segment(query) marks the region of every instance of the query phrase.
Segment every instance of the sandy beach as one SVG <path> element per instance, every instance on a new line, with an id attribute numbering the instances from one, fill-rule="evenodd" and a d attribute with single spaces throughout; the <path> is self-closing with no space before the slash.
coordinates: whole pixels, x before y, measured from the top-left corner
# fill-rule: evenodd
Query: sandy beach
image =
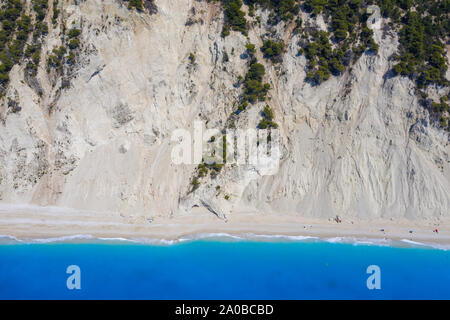
<path id="1" fill-rule="evenodd" d="M 90 212 L 51 207 L 15 206 L 1 206 L 0 211 L 0 235 L 13 237 L 25 241 L 65 238 L 80 236 L 90 236 L 94 238 L 118 238 L 142 241 L 159 239 L 164 240 L 172 240 L 201 237 L 213 234 L 225 234 L 245 237 L 266 236 L 310 237 L 331 241 L 352 241 L 356 240 L 382 243 L 392 241 L 414 242 L 433 245 L 445 248 L 450 247 L 450 224 L 440 221 L 377 220 L 373 221 L 351 220 L 343 220 L 339 223 L 333 220 L 310 219 L 296 216 L 259 214 L 248 212 L 241 212 L 230 215 L 226 220 L 219 219 L 207 211 L 199 210 L 188 215 L 177 216 L 173 218 L 151 218 L 139 216 L 123 216 L 118 213 Z M 438 228 L 438 233 L 433 231 Z M 261 239 L 265 237 L 255 237 Z"/>

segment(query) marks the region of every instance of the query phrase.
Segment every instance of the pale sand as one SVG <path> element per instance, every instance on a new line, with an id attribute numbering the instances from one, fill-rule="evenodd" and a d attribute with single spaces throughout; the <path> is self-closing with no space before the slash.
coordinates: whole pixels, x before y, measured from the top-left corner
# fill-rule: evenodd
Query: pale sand
<path id="1" fill-rule="evenodd" d="M 321 239 L 346 238 L 350 241 L 355 239 L 364 240 L 370 239 L 377 240 L 405 240 L 428 244 L 436 244 L 446 248 L 450 248 L 450 223 L 435 221 L 383 220 L 371 221 L 343 220 L 340 224 L 333 221 L 303 218 L 298 216 L 280 215 L 271 215 L 241 212 L 229 216 L 226 222 L 219 219 L 210 213 L 199 209 L 190 214 L 173 218 L 154 218 L 152 222 L 141 216 L 123 216 L 117 213 L 105 213 L 87 212 L 58 208 L 20 207 L 15 206 L 9 207 L 2 205 L 0 209 L 0 235 L 9 236 L 24 240 L 42 239 L 68 237 L 78 235 L 87 235 L 97 238 L 154 239 L 176 240 L 182 238 L 192 238 L 206 234 L 224 234 L 246 236 L 250 234 L 257 235 L 276 235 L 310 237 L 316 237 Z M 438 235 L 432 231 L 437 228 Z M 413 233 L 408 232 L 413 229 Z"/>

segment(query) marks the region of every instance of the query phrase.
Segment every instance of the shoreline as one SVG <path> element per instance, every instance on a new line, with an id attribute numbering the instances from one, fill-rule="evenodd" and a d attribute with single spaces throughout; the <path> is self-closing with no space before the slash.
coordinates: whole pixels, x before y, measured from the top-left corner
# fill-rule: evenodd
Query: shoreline
<path id="1" fill-rule="evenodd" d="M 96 237 L 87 234 L 83 234 L 50 238 L 24 238 L 20 239 L 13 236 L 0 234 L 0 245 L 17 245 L 21 244 L 26 245 L 63 244 L 85 244 L 89 245 L 98 244 L 148 245 L 155 246 L 167 246 L 198 241 L 242 242 L 263 242 L 286 243 L 324 243 L 337 244 L 376 246 L 382 247 L 397 248 L 436 249 L 437 250 L 450 251 L 450 245 L 426 242 L 418 242 L 406 239 L 393 239 L 342 237 L 323 238 L 314 236 L 307 236 L 252 234 L 250 233 L 245 234 L 205 233 L 193 234 L 189 237 L 174 239 L 170 240 L 166 239 L 152 238 L 110 238 Z"/>
<path id="2" fill-rule="evenodd" d="M 332 219 L 318 219 L 286 214 L 264 214 L 247 211 L 236 212 L 227 216 L 226 222 L 204 210 L 194 210 L 191 214 L 178 215 L 172 218 L 162 217 L 151 217 L 140 215 L 125 215 L 117 213 L 78 211 L 73 209 L 26 206 L 16 207 L 0 206 L 0 245 L 7 238 L 18 243 L 38 243 L 86 241 L 117 241 L 148 244 L 171 244 L 203 239 L 222 238 L 236 239 L 240 241 L 316 241 L 346 243 L 364 243 L 376 245 L 395 246 L 431 247 L 437 249 L 450 250 L 450 222 L 437 220 L 418 220 L 392 219 L 362 220 L 343 217 L 341 223 L 337 223 Z M 437 228 L 439 233 L 433 232 Z"/>

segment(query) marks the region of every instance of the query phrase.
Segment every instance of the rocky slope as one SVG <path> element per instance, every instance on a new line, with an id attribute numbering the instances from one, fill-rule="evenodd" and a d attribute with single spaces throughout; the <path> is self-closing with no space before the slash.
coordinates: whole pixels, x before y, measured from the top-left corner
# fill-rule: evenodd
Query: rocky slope
<path id="1" fill-rule="evenodd" d="M 192 129 L 195 120 L 203 121 L 208 128 L 223 128 L 236 107 L 235 102 L 243 89 L 236 84 L 247 68 L 243 54 L 249 41 L 260 48 L 267 29 L 268 11 L 257 9 L 263 23 L 251 26 L 247 38 L 238 31 L 222 38 L 223 12 L 217 3 L 189 0 L 156 0 L 149 11 L 139 12 L 116 0 L 92 0 L 86 1 L 60 0 L 57 5 L 60 11 L 58 23 L 52 23 L 53 4 L 51 0 L 45 20 L 49 22 L 49 31 L 42 44 L 41 61 L 34 81 L 26 80 L 24 63 L 14 65 L 10 73 L 10 80 L 0 106 L 0 201 L 4 203 L 67 207 L 84 210 L 118 212 L 123 216 L 163 217 L 194 214 L 193 206 L 206 207 L 221 218 L 244 210 L 328 219 L 338 215 L 343 219 L 407 219 L 448 221 L 450 217 L 450 160 L 449 133 L 432 124 L 429 114 L 419 103 L 412 81 L 404 77 L 386 77 L 393 64 L 391 57 L 398 47 L 397 34 L 385 28 L 387 22 L 375 7 L 369 25 L 380 48 L 377 54 L 363 54 L 350 70 L 319 85 L 313 85 L 306 81 L 306 57 L 297 54 L 300 37 L 282 22 L 274 30 L 287 45 L 281 65 L 263 58 L 259 49 L 255 54 L 266 69 L 265 80 L 272 86 L 268 96 L 282 136 L 282 158 L 276 175 L 262 176 L 254 168 L 225 166 L 215 178 L 206 177 L 194 192 L 190 192 L 192 179 L 196 174 L 196 165 L 175 165 L 171 160 L 171 133 L 178 128 Z M 64 24 L 66 29 L 78 27 L 81 31 L 76 63 L 61 73 L 47 70 L 46 63 L 53 49 L 60 45 Z M 236 122 L 238 128 L 256 128 L 265 103 L 260 102 L 243 111 Z M 313 18 L 301 11 L 303 21 L 315 28 L 325 28 L 322 17 Z M 30 0 L 26 9 L 31 12 Z"/>

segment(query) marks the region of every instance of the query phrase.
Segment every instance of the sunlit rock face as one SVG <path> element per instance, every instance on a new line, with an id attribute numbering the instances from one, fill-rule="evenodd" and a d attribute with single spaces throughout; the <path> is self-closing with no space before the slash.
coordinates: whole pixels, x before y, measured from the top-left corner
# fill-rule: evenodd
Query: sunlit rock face
<path id="1" fill-rule="evenodd" d="M 59 1 L 60 23 L 51 24 L 52 4 L 46 18 L 49 22 L 49 32 L 43 43 L 41 61 L 35 80 L 24 79 L 25 64 L 16 64 L 10 72 L 10 81 L 0 108 L 0 202 L 45 205 L 104 212 L 118 212 L 123 216 L 144 217 L 165 217 L 194 213 L 192 207 L 205 207 L 222 219 L 243 210 L 328 219 L 337 216 L 354 219 L 450 219 L 450 151 L 448 133 L 432 125 L 427 111 L 419 104 L 412 82 L 406 78 L 385 76 L 392 67 L 391 56 L 398 48 L 398 40 L 394 32 L 386 32 L 384 22 L 375 6 L 369 24 L 380 47 L 377 54 L 363 54 L 349 70 L 317 86 L 305 81 L 306 58 L 298 53 L 298 42 L 302 39 L 282 22 L 275 29 L 277 37 L 287 42 L 282 64 L 274 64 L 256 50 L 258 61 L 266 67 L 265 81 L 271 85 L 267 101 L 253 104 L 236 118 L 235 127 L 244 129 L 257 127 L 264 106 L 270 103 L 280 130 L 281 157 L 278 171 L 271 175 L 263 175 L 253 167 L 225 165 L 215 178 L 207 174 L 193 193 L 192 180 L 197 174 L 197 165 L 176 165 L 172 160 L 172 133 L 177 129 L 193 130 L 194 121 L 202 121 L 204 128 L 223 130 L 236 108 L 236 102 L 243 89 L 238 80 L 247 71 L 246 45 L 249 41 L 260 48 L 267 30 L 267 12 L 257 9 L 263 23 L 249 27 L 248 38 L 236 31 L 222 38 L 223 12 L 219 4 L 190 0 L 160 0 L 149 3 L 142 13 L 129 8 L 121 1 L 108 0 Z M 81 31 L 79 52 L 75 64 L 60 74 L 47 70 L 46 63 L 53 49 L 60 45 L 63 25 L 68 29 L 77 26 Z M 302 12 L 304 22 L 323 28 L 323 18 L 313 19 Z"/>

